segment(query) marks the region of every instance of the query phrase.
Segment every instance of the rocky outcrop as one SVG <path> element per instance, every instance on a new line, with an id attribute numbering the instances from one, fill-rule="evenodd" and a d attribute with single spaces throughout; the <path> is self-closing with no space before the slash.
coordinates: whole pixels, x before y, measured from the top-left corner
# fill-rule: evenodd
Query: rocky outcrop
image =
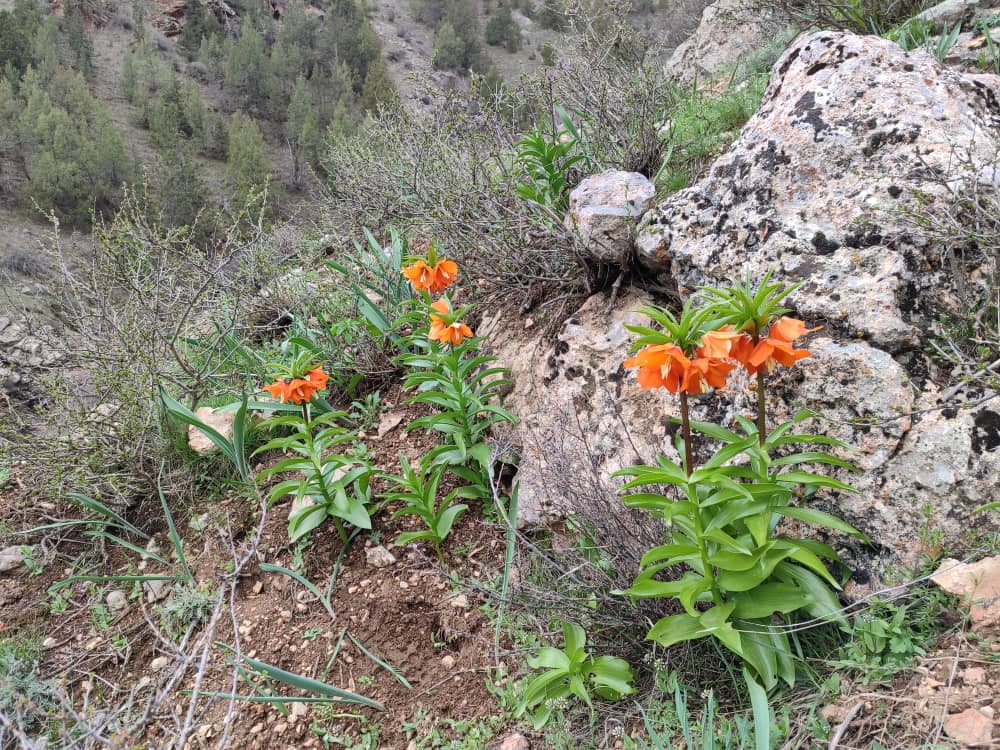
<path id="1" fill-rule="evenodd" d="M 762 48 L 766 47 L 787 25 L 777 14 L 768 12 L 766 2 L 754 3 L 747 0 L 718 0 L 705 8 L 698 26 L 694 33 L 676 48 L 666 64 L 666 71 L 681 84 L 690 84 L 730 70 Z"/>
<path id="2" fill-rule="evenodd" d="M 802 36 L 777 63 L 761 109 L 704 178 L 644 215 L 637 241 L 640 258 L 662 283 L 677 286 L 682 296 L 707 283 L 727 283 L 748 271 L 758 276 L 770 266 L 782 280 L 802 283 L 789 302 L 801 318 L 825 328 L 806 343 L 814 356 L 774 376 L 766 396 L 772 424 L 807 406 L 819 415 L 802 428 L 840 438 L 852 447 L 842 454 L 860 470 L 839 475 L 858 489 L 856 493 L 820 493 L 809 502 L 839 515 L 869 534 L 883 563 L 914 563 L 920 551 L 919 529 L 933 529 L 954 542 L 984 520 L 973 509 L 995 498 L 1000 460 L 1000 404 L 970 390 L 975 407 L 956 409 L 929 376 L 935 366 L 923 353 L 930 318 L 962 311 L 950 269 L 907 213 L 918 206 L 913 194 L 921 192 L 924 210 L 944 208 L 962 185 L 991 178 L 1000 113 L 995 92 L 1000 78 L 956 74 L 923 52 L 908 53 L 880 38 L 825 32 Z M 634 337 L 624 326 L 641 318 L 634 312 L 651 299 L 632 290 L 610 307 L 607 297 L 593 296 L 565 323 L 554 343 L 526 346 L 522 335 L 496 333 L 497 352 L 513 372 L 515 387 L 507 402 L 522 418 L 523 453 L 519 478 L 522 524 L 540 523 L 573 510 L 577 497 L 564 478 L 588 476 L 613 493 L 612 471 L 663 454 L 674 458 L 675 401 L 663 392 L 643 392 L 622 365 Z M 737 414 L 754 414 L 754 393 L 741 373 L 722 392 L 694 399 L 694 417 L 731 424 Z M 859 581 L 880 576 L 880 564 L 871 564 L 872 551 L 841 538 Z"/>
<path id="3" fill-rule="evenodd" d="M 791 301 L 802 315 L 836 324 L 846 334 L 859 334 L 880 347 L 894 352 L 917 345 L 923 313 L 936 317 L 941 310 L 958 309 L 960 302 L 948 294 L 951 273 L 936 249 L 928 247 L 906 214 L 918 206 L 913 196 L 919 192 L 930 208 L 952 199 L 949 191 L 966 181 L 980 179 L 982 168 L 996 160 L 1000 78 L 993 76 L 964 76 L 948 69 L 923 51 L 907 53 L 892 41 L 844 33 L 820 32 L 802 37 L 779 60 L 759 111 L 746 125 L 736 142 L 700 182 L 678 193 L 644 217 L 637 243 L 640 261 L 689 288 L 741 275 L 746 267 L 774 267 L 783 278 L 803 283 Z"/>
<path id="4" fill-rule="evenodd" d="M 593 262 L 627 267 L 633 252 L 635 227 L 639 218 L 654 205 L 655 187 L 643 174 L 613 170 L 585 178 L 570 194 L 569 210 L 565 218 L 565 227 L 579 236 L 583 255 Z"/>
<path id="5" fill-rule="evenodd" d="M 0 395 L 21 400 L 30 400 L 33 394 L 30 384 L 30 373 L 35 370 L 51 368 L 60 365 L 65 359 L 65 354 L 52 347 L 50 343 L 55 337 L 50 326 L 44 326 L 37 330 L 32 330 L 26 322 L 14 320 L 8 317 L 0 316 Z"/>

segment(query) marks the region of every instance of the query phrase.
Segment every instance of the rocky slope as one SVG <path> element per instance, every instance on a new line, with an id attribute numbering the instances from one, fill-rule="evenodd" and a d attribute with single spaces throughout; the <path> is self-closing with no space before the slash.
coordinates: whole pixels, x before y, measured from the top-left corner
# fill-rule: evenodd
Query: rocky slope
<path id="1" fill-rule="evenodd" d="M 994 498 L 1000 459 L 1000 408 L 973 387 L 943 393 L 926 350 L 930 323 L 942 316 L 962 316 L 967 298 L 943 250 L 922 232 L 914 213 L 947 212 L 959 192 L 973 187 L 995 189 L 1000 76 L 955 72 L 923 51 L 905 52 L 890 40 L 821 31 L 800 36 L 776 64 L 762 105 L 732 146 L 698 182 L 645 213 L 638 226 L 635 252 L 647 276 L 687 294 L 702 284 L 727 283 L 748 271 L 757 278 L 771 267 L 785 281 L 802 283 L 790 301 L 799 316 L 825 329 L 808 343 L 814 357 L 784 375 L 768 397 L 771 417 L 782 420 L 803 405 L 823 415 L 809 426 L 856 446 L 848 456 L 862 471 L 848 478 L 860 492 L 819 497 L 814 505 L 838 513 L 872 537 L 882 563 L 915 562 L 918 529 L 935 528 L 952 542 L 981 520 L 972 509 Z M 673 402 L 642 391 L 622 365 L 633 337 L 624 328 L 649 297 L 638 291 L 613 303 L 598 295 L 566 323 L 553 347 L 500 346 L 518 382 L 510 402 L 523 418 L 525 454 L 521 469 L 521 522 L 529 523 L 568 511 L 554 475 L 568 469 L 601 475 L 661 452 L 671 453 Z M 698 400 L 696 416 L 731 420 L 735 414 L 752 412 L 752 393 L 739 380 L 719 395 Z M 855 550 L 856 567 L 867 567 L 872 551 Z M 607 239 L 594 255 L 606 256 Z"/>

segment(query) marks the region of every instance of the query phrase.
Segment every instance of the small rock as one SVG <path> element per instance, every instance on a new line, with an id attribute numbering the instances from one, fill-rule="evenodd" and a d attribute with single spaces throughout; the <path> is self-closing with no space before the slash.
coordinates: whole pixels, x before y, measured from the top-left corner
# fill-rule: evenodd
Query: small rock
<path id="1" fill-rule="evenodd" d="M 216 412 L 212 407 L 202 407 L 197 409 L 195 413 L 198 419 L 221 434 L 227 439 L 232 439 L 235 416 L 235 411 Z M 188 446 L 198 454 L 208 454 L 218 450 L 217 446 L 210 440 L 206 434 L 192 424 L 188 426 Z"/>
<path id="2" fill-rule="evenodd" d="M 263 581 L 258 580 L 254 585 L 252 589 L 253 593 L 257 595 L 261 593 L 263 589 Z"/>
<path id="3" fill-rule="evenodd" d="M 153 680 L 147 675 L 143 675 L 136 684 L 136 689 L 141 690 L 151 685 Z"/>
<path id="4" fill-rule="evenodd" d="M 944 729 L 947 734 L 959 743 L 970 745 L 990 745 L 992 737 L 992 721 L 979 711 L 971 708 L 960 713 L 948 715 L 944 720 Z"/>
<path id="5" fill-rule="evenodd" d="M 5 572 L 13 570 L 22 565 L 26 559 L 30 558 L 33 548 L 29 546 L 19 545 L 13 545 L 0 550 L 0 572 Z"/>
<path id="6" fill-rule="evenodd" d="M 262 732 L 264 728 L 264 722 L 258 722 L 251 727 L 250 732 L 252 734 L 258 734 Z"/>
<path id="7" fill-rule="evenodd" d="M 584 254 L 595 261 L 624 267 L 631 258 L 635 225 L 639 219 L 653 205 L 656 189 L 646 177 L 638 173 L 612 170 L 587 177 L 570 193 L 569 210 L 564 222 L 566 228 L 580 236 Z"/>
<path id="8" fill-rule="evenodd" d="M 368 564 L 378 568 L 382 568 L 392 565 L 396 562 L 396 557 L 383 546 L 379 545 L 366 550 L 366 559 Z"/>
<path id="9" fill-rule="evenodd" d="M 169 665 L 170 661 L 170 658 L 165 656 L 161 656 L 153 659 L 150 664 L 150 668 L 155 671 L 159 671 Z"/>
<path id="10" fill-rule="evenodd" d="M 291 704 L 290 714 L 301 718 L 306 716 L 309 711 L 309 705 L 302 702 L 295 702 Z"/>
<path id="11" fill-rule="evenodd" d="M 57 639 L 51 636 L 44 639 L 42 643 L 42 649 L 48 650 L 54 648 L 58 643 Z"/>
<path id="12" fill-rule="evenodd" d="M 947 558 L 942 561 L 937 572 L 930 578 L 934 583 L 947 592 L 960 597 L 965 603 L 969 603 L 973 631 L 977 632 L 992 624 L 1000 623 L 1000 555 L 982 559 L 974 563 L 963 563 L 954 559 Z"/>
<path id="13" fill-rule="evenodd" d="M 449 670 L 455 668 L 456 661 L 454 657 L 450 655 L 446 655 L 441 659 L 441 663 L 444 668 Z"/>
<path id="14" fill-rule="evenodd" d="M 169 581 L 163 580 L 150 580 L 143 582 L 143 587 L 146 593 L 147 602 L 152 603 L 164 599 L 169 592 Z"/>
<path id="15" fill-rule="evenodd" d="M 401 423 L 405 416 L 404 412 L 398 411 L 391 411 L 382 415 L 378 428 L 377 437 L 380 439 L 394 429 Z"/>
<path id="16" fill-rule="evenodd" d="M 970 667 L 965 670 L 962 675 L 963 682 L 967 685 L 980 685 L 984 683 L 986 678 L 986 672 L 984 668 L 980 667 Z"/>
<path id="17" fill-rule="evenodd" d="M 530 750 L 530 745 L 527 739 L 520 733 L 514 733 L 506 737 L 501 744 L 500 750 Z"/>
<path id="18" fill-rule="evenodd" d="M 449 602 L 450 606 L 455 608 L 468 609 L 470 605 L 467 595 L 463 594 L 458 594 L 450 599 Z"/>
<path id="19" fill-rule="evenodd" d="M 120 612 L 128 608 L 128 599 L 125 593 L 120 590 L 111 590 L 106 597 L 106 601 L 111 610 L 115 612 Z"/>
<path id="20" fill-rule="evenodd" d="M 94 637 L 87 641 L 84 645 L 84 649 L 87 651 L 93 651 L 97 649 L 101 644 L 103 640 L 99 637 Z"/>

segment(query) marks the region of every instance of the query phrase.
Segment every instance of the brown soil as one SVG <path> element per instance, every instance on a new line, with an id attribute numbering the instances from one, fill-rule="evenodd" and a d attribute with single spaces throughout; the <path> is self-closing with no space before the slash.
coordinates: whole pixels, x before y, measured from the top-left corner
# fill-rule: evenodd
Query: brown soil
<path id="1" fill-rule="evenodd" d="M 385 712 L 311 706 L 305 717 L 286 715 L 265 704 L 237 703 L 231 748 L 321 747 L 321 736 L 357 739 L 364 718 L 380 723 L 379 748 L 404 748 L 410 739 L 404 724 L 422 716 L 470 719 L 498 713 L 487 684 L 493 664 L 493 628 L 479 608 L 483 598 L 464 589 L 461 582 L 487 580 L 502 566 L 503 538 L 495 525 L 483 523 L 482 508 L 472 504 L 444 545 L 444 567 L 429 548 L 415 543 L 399 548 L 391 544 L 400 532 L 418 527 L 415 517 L 390 518 L 394 507 L 386 507 L 374 518 L 377 539 L 359 533 L 343 559 L 330 596 L 335 618 L 303 587 L 284 574 L 264 573 L 254 564 L 238 587 L 234 613 L 242 651 L 251 658 L 364 695 L 385 705 Z M 71 573 L 67 565 L 85 549 L 75 532 L 47 546 L 42 574 L 30 577 L 22 567 L 14 576 L 0 577 L 0 635 L 34 632 L 57 642 L 44 650 L 41 677 L 60 676 L 77 696 L 95 679 L 117 690 L 126 690 L 147 676 L 160 685 L 170 670 L 153 671 L 151 661 L 166 654 L 145 620 L 160 622 L 156 609 L 123 584 L 131 604 L 124 614 L 101 626 L 93 612 L 114 585 L 74 584 L 63 612 L 51 614 L 48 587 Z M 219 529 L 229 524 L 237 542 L 258 524 L 255 501 L 229 494 L 187 511 L 173 509 L 196 580 L 211 586 L 231 557 Z M 402 430 L 418 413 L 401 405 L 403 421 L 382 438 L 365 437 L 379 468 L 398 473 L 398 451 L 417 456 L 435 443 L 434 437 Z M 69 505 L 39 507 L 16 482 L 0 492 L 0 514 L 12 527 L 24 528 L 78 513 Z M 303 556 L 305 576 L 325 592 L 343 547 L 329 523 L 316 531 Z M 259 547 L 263 561 L 294 568 L 286 527 L 289 502 L 283 501 L 269 509 Z M 207 707 L 190 747 L 217 747 L 228 701 L 206 697 L 199 705 Z M 159 540 L 161 551 L 170 547 L 156 499 L 131 510 L 130 519 Z M 232 676 L 221 649 L 214 649 L 201 691 L 230 692 Z M 107 561 L 96 573 L 124 572 L 139 556 L 109 544 Z M 344 629 L 371 652 L 390 664 L 410 683 L 410 688 L 369 658 L 345 636 L 334 659 L 335 647 Z M 378 542 L 391 549 L 398 562 L 379 569 L 367 562 L 366 550 Z M 143 740 L 158 748 L 171 735 L 172 725 L 151 723 Z M 213 638 L 231 646 L 236 644 L 228 611 Z M 188 521 L 207 512 L 211 521 L 205 531 L 194 531 Z M 186 711 L 187 696 L 174 692 L 175 709 Z M 193 669 L 177 686 L 182 690 L 192 687 Z M 158 565 L 150 562 L 144 573 L 158 573 Z M 239 693 L 252 692 L 242 680 Z M 290 688 L 278 688 L 290 696 L 298 693 Z"/>

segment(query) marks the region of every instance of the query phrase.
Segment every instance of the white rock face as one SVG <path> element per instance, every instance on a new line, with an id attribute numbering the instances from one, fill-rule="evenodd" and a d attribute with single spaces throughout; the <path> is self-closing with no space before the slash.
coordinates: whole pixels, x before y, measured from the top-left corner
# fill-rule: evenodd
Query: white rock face
<path id="1" fill-rule="evenodd" d="M 949 269 L 903 214 L 915 206 L 914 191 L 922 191 L 933 208 L 948 198 L 943 174 L 953 187 L 972 179 L 995 158 L 1000 111 L 997 96 L 1000 80 L 993 76 L 966 76 L 948 69 L 922 50 L 908 53 L 890 41 L 847 33 L 819 32 L 800 37 L 777 62 L 761 107 L 726 154 L 716 161 L 704 179 L 676 194 L 645 216 L 637 240 L 639 259 L 651 269 L 669 273 L 683 289 L 739 277 L 747 266 L 761 270 L 774 266 L 782 278 L 805 283 L 791 300 L 801 315 L 836 323 L 845 334 L 861 333 L 875 345 L 893 351 L 914 347 L 919 337 L 922 313 L 934 315 L 961 307 L 948 292 Z"/>
<path id="2" fill-rule="evenodd" d="M 577 233 L 582 243 L 584 254 L 596 262 L 625 267 L 633 251 L 634 229 L 639 218 L 653 205 L 656 189 L 646 177 L 638 173 L 612 170 L 587 177 L 571 192 L 568 212 L 564 222 L 567 229 Z"/>
<path id="3" fill-rule="evenodd" d="M 0 550 L 0 572 L 6 572 L 15 570 L 23 565 L 25 561 L 31 554 L 32 547 L 20 545 L 13 545 Z"/>
<path id="4" fill-rule="evenodd" d="M 667 72 L 684 85 L 700 80 L 705 80 L 734 67 L 747 57 L 766 45 L 787 26 L 776 14 L 772 16 L 752 8 L 747 0 L 718 0 L 705 8 L 698 26 L 694 33 L 674 50 L 666 65 Z"/>

